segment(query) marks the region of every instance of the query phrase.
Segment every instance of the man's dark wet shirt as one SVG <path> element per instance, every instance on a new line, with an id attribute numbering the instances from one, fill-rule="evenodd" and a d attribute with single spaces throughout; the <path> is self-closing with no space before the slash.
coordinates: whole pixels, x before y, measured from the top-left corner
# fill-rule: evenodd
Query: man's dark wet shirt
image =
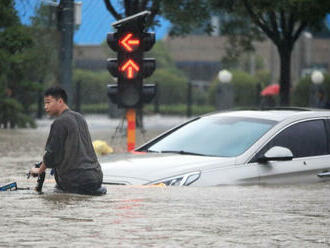
<path id="1" fill-rule="evenodd" d="M 102 185 L 103 175 L 94 150 L 86 121 L 79 113 L 70 110 L 66 110 L 52 123 L 49 136 L 47 140 L 45 151 L 46 150 L 43 160 L 47 168 L 55 168 L 55 178 L 57 183 L 60 188 L 66 191 L 87 190 L 94 190 Z"/>

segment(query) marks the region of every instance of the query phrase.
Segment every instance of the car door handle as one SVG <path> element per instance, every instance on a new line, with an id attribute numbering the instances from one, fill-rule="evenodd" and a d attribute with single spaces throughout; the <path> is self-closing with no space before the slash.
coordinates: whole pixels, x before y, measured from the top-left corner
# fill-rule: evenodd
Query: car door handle
<path id="1" fill-rule="evenodd" d="M 330 172 L 324 172 L 317 174 L 317 176 L 321 178 L 330 177 Z"/>

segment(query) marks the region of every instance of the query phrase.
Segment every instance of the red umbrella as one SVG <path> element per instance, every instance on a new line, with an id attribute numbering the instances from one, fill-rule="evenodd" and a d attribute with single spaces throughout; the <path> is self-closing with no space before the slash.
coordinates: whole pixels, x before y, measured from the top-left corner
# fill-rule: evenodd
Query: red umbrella
<path id="1" fill-rule="evenodd" d="M 270 85 L 266 87 L 262 90 L 260 94 L 263 96 L 267 96 L 278 95 L 280 90 L 280 88 L 279 84 L 273 84 L 271 85 Z"/>

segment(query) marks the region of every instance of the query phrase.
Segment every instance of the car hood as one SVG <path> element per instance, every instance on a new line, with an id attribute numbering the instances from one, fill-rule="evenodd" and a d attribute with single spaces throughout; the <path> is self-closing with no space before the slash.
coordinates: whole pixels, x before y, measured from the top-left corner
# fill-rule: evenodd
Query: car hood
<path id="1" fill-rule="evenodd" d="M 113 155 L 100 159 L 101 166 L 103 171 L 104 179 L 104 183 L 142 184 L 146 184 L 153 181 L 182 174 L 185 173 L 197 171 L 201 171 L 234 164 L 235 160 L 234 158 L 213 157 L 189 155 L 175 154 L 148 153 L 134 154 L 124 153 L 126 154 L 119 154 Z"/>

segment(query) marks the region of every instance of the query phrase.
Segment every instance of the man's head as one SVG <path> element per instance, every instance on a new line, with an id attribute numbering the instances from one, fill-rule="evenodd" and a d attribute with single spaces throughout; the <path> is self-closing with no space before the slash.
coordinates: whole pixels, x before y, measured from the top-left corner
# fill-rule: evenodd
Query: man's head
<path id="1" fill-rule="evenodd" d="M 44 104 L 45 110 L 49 115 L 53 116 L 57 116 L 61 114 L 64 110 L 68 108 L 67 103 L 67 95 L 65 91 L 65 90 L 58 86 L 52 86 L 45 91 L 44 96 Z"/>

